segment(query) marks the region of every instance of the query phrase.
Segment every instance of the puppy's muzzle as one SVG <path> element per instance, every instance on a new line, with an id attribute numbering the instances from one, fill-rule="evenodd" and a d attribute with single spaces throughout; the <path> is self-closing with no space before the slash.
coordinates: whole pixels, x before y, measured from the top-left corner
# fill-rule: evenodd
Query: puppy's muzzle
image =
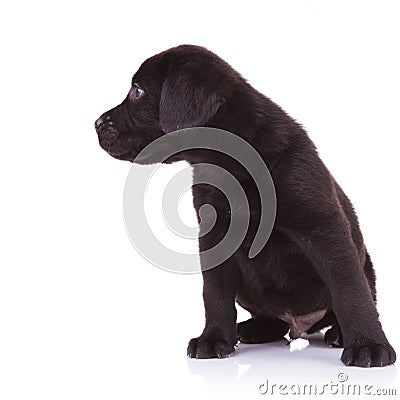
<path id="1" fill-rule="evenodd" d="M 98 135 L 101 146 L 107 151 L 109 150 L 112 145 L 116 142 L 118 136 L 118 132 L 113 125 L 110 116 L 104 116 L 99 117 L 95 122 L 95 128 Z"/>
<path id="2" fill-rule="evenodd" d="M 97 133 L 101 133 L 110 129 L 107 129 L 113 126 L 113 122 L 111 121 L 111 117 L 108 115 L 105 116 L 104 114 L 98 118 L 95 122 L 95 128 L 97 132 Z"/>
<path id="3" fill-rule="evenodd" d="M 104 121 L 103 117 L 99 117 L 95 122 L 95 129 L 97 130 L 103 125 Z"/>

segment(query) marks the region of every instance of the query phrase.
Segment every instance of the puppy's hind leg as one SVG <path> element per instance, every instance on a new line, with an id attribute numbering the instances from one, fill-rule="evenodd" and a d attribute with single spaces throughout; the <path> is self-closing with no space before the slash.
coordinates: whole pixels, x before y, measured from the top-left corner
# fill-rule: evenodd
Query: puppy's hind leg
<path id="1" fill-rule="evenodd" d="M 324 340 L 327 345 L 331 347 L 343 347 L 343 337 L 339 324 L 336 324 L 326 331 L 324 336 Z"/>
<path id="2" fill-rule="evenodd" d="M 324 340 L 327 345 L 331 347 L 343 347 L 343 335 L 340 327 L 336 317 L 332 310 L 329 310 L 322 319 L 310 328 L 307 332 L 309 334 L 320 331 L 322 329 L 330 326 L 330 328 L 325 332 L 324 336 Z"/>
<path id="3" fill-rule="evenodd" d="M 238 339 L 240 342 L 249 344 L 264 343 L 275 341 L 283 338 L 289 330 L 289 324 L 277 318 L 252 318 L 237 325 Z"/>

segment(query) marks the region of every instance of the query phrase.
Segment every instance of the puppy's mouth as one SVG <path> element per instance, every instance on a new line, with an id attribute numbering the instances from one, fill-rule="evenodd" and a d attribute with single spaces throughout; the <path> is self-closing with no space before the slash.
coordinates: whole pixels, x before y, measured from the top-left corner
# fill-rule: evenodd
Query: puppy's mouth
<path id="1" fill-rule="evenodd" d="M 103 141 L 100 139 L 99 138 L 100 145 L 107 153 L 113 157 L 120 157 L 127 153 L 128 153 L 125 148 L 123 151 L 118 144 L 118 141 L 113 143 L 111 143 L 107 141 Z"/>
<path id="2" fill-rule="evenodd" d="M 123 146 L 120 145 L 119 132 L 114 127 L 109 127 L 105 130 L 98 130 L 98 137 L 100 146 L 109 154 L 114 157 L 118 157 L 126 153 L 126 149 L 122 149 Z"/>

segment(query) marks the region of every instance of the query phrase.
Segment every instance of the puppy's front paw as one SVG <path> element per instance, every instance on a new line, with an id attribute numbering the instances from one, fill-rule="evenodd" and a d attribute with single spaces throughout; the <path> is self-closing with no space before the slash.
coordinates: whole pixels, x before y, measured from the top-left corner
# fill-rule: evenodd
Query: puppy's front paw
<path id="1" fill-rule="evenodd" d="M 191 358 L 207 359 L 210 358 L 223 358 L 228 356 L 234 352 L 234 345 L 229 343 L 224 340 L 220 340 L 209 338 L 205 338 L 201 337 L 190 339 L 187 350 L 187 355 Z"/>
<path id="2" fill-rule="evenodd" d="M 371 367 L 381 367 L 392 364 L 396 361 L 396 353 L 389 343 L 369 343 L 365 344 L 357 344 L 346 347 L 342 353 L 341 360 L 346 366 Z"/>

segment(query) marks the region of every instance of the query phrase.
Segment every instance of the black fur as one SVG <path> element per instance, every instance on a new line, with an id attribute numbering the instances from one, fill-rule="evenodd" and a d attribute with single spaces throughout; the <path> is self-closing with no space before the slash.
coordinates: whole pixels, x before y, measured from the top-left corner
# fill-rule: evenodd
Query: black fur
<path id="1" fill-rule="evenodd" d="M 210 151 L 189 151 L 172 158 L 169 162 L 184 159 L 194 166 L 194 180 L 199 171 L 196 167 L 197 162 L 209 162 L 220 165 L 235 175 L 245 190 L 250 203 L 251 219 L 248 233 L 242 245 L 235 254 L 220 266 L 203 272 L 206 325 L 202 334 L 189 342 L 188 356 L 200 358 L 224 357 L 233 352 L 237 340 L 248 343 L 261 343 L 282 338 L 289 330 L 288 320 L 283 317 L 287 313 L 294 318 L 326 309 L 326 314 L 306 330 L 312 332 L 333 325 L 326 334 L 325 341 L 331 346 L 344 346 L 342 360 L 345 364 L 363 367 L 388 365 L 395 362 L 396 355 L 386 338 L 379 321 L 376 306 L 375 274 L 360 231 L 356 215 L 350 202 L 318 156 L 316 149 L 303 128 L 268 98 L 254 89 L 223 60 L 202 47 L 184 45 L 163 52 L 145 61 L 133 77 L 132 85 L 138 85 L 145 93 L 135 98 L 134 86 L 125 100 L 118 106 L 102 115 L 96 122 L 100 144 L 109 154 L 118 159 L 132 161 L 144 147 L 158 137 L 181 128 L 200 126 L 220 128 L 234 133 L 242 137 L 258 150 L 268 167 L 275 184 L 277 196 L 277 216 L 271 237 L 262 251 L 253 259 L 248 258 L 249 248 L 257 228 L 260 214 L 260 201 L 256 186 L 247 173 L 233 160 Z M 193 186 L 194 206 L 197 212 L 204 203 L 212 204 L 218 212 L 217 223 L 211 232 L 199 239 L 200 251 L 209 248 L 221 240 L 229 223 L 228 203 L 219 191 L 206 185 Z M 235 300 L 252 314 L 253 318 L 236 326 Z M 201 267 L 207 267 L 207 259 L 201 255 Z"/>

